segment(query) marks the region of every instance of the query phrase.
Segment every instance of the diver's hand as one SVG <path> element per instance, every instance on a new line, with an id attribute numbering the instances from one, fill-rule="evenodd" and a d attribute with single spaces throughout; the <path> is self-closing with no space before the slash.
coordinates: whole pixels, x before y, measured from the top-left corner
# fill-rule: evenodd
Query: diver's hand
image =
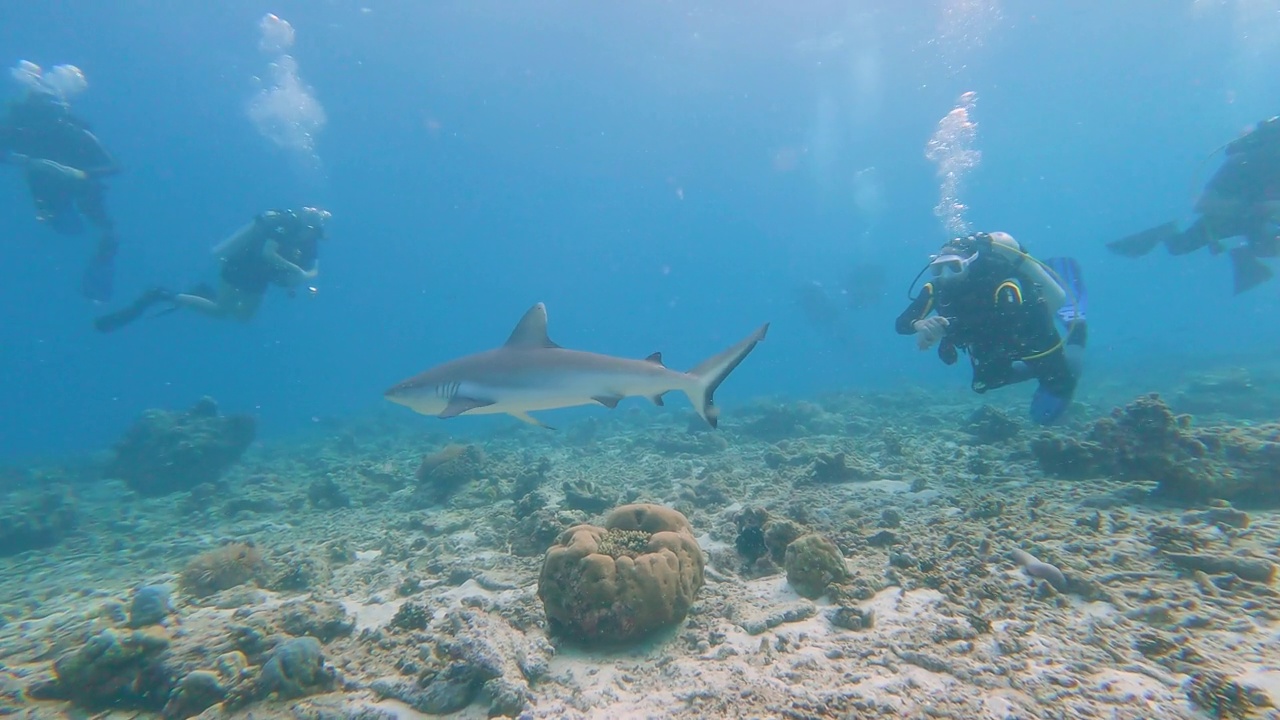
<path id="1" fill-rule="evenodd" d="M 946 333 L 949 323 L 947 318 L 939 316 L 932 316 L 924 319 L 915 321 L 912 326 L 918 335 L 917 346 L 920 350 L 927 350 L 939 341 Z"/>

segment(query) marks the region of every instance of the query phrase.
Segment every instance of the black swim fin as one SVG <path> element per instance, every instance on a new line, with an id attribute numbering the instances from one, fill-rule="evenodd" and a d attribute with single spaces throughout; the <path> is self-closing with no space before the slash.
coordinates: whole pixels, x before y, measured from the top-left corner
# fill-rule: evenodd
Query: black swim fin
<path id="1" fill-rule="evenodd" d="M 174 297 L 172 292 L 159 288 L 153 288 L 140 296 L 134 302 L 118 311 L 101 316 L 94 321 L 95 328 L 100 332 L 113 332 L 120 329 L 141 317 L 156 303 L 170 300 Z"/>
<path id="2" fill-rule="evenodd" d="M 1234 294 L 1240 294 L 1271 279 L 1273 273 L 1269 267 L 1258 259 L 1252 251 L 1246 247 L 1237 247 L 1230 251 L 1233 276 Z"/>
<path id="3" fill-rule="evenodd" d="M 1127 257 L 1139 257 L 1147 254 L 1158 245 L 1180 235 L 1175 222 L 1169 222 L 1106 244 L 1113 253 Z"/>
<path id="4" fill-rule="evenodd" d="M 97 302 L 106 302 L 112 297 L 114 282 L 114 254 L 99 254 L 94 256 L 82 275 L 81 284 L 81 292 L 84 297 Z"/>

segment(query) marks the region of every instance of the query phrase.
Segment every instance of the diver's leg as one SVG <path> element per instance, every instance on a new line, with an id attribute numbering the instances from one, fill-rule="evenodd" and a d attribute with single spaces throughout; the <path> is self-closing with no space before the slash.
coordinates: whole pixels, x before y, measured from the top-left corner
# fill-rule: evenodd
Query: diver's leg
<path id="1" fill-rule="evenodd" d="M 235 319 L 242 322 L 246 322 L 253 318 L 261 302 L 262 294 L 243 290 L 223 280 L 215 293 L 205 285 L 190 292 L 177 295 L 174 300 L 180 305 L 213 317 Z"/>
<path id="2" fill-rule="evenodd" d="M 106 212 L 103 200 L 104 190 L 103 184 L 96 180 L 84 180 L 76 200 L 79 211 L 94 226 L 100 231 L 98 244 L 82 277 L 82 293 L 89 298 L 103 302 L 111 296 L 114 278 L 114 261 L 118 247 L 118 243 L 112 220 Z"/>
<path id="3" fill-rule="evenodd" d="M 970 355 L 973 374 L 971 389 L 980 394 L 990 390 L 999 388 L 1018 381 L 1017 372 L 1012 361 L 1006 358 L 1000 358 L 985 360 L 980 360 L 971 353 Z"/>
<path id="4" fill-rule="evenodd" d="M 227 285 L 223 284 L 222 291 L 218 291 L 203 283 L 184 293 L 177 294 L 172 298 L 179 307 L 187 308 L 212 317 L 224 317 L 227 313 L 224 304 L 224 300 L 227 296 Z"/>
<path id="5" fill-rule="evenodd" d="M 83 225 L 79 216 L 75 211 L 74 190 L 64 176 L 51 170 L 45 162 L 29 161 L 25 167 L 25 177 L 29 193 L 34 206 L 37 220 L 47 225 L 59 234 L 70 235 L 77 234 L 83 231 Z"/>
<path id="6" fill-rule="evenodd" d="M 1202 216 L 1185 230 L 1165 238 L 1164 243 L 1169 254 L 1177 256 L 1191 253 L 1210 244 L 1215 238 L 1230 237 L 1222 233 L 1224 228 L 1217 222 L 1211 222 Z"/>
<path id="7" fill-rule="evenodd" d="M 1158 245 L 1165 242 L 1170 238 L 1178 235 L 1177 224 L 1173 222 L 1168 222 L 1112 242 L 1107 243 L 1107 247 L 1116 254 L 1128 257 L 1139 257 L 1147 254 Z"/>
<path id="8" fill-rule="evenodd" d="M 248 322 L 253 319 L 262 301 L 264 293 L 261 292 L 257 293 L 240 290 L 235 291 L 235 300 L 231 308 L 231 315 L 237 320 L 241 322 Z"/>

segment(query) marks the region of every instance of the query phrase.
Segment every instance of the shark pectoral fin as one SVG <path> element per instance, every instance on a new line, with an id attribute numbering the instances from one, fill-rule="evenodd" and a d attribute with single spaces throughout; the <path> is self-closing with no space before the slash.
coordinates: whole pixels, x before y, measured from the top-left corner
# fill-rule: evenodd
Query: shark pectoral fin
<path id="1" fill-rule="evenodd" d="M 663 394 L 662 393 L 648 397 L 653 403 L 653 404 L 657 406 L 664 406 Z"/>
<path id="2" fill-rule="evenodd" d="M 610 409 L 615 409 L 624 396 L 619 395 L 602 395 L 592 397 L 593 400 Z"/>
<path id="3" fill-rule="evenodd" d="M 533 417 L 526 412 L 510 412 L 511 416 L 524 422 L 548 430 L 554 430 L 554 428 L 541 422 L 541 421 Z"/>
<path id="4" fill-rule="evenodd" d="M 445 419 L 458 416 L 472 410 L 494 404 L 493 401 L 460 396 L 455 396 L 450 401 L 446 407 L 437 416 Z"/>

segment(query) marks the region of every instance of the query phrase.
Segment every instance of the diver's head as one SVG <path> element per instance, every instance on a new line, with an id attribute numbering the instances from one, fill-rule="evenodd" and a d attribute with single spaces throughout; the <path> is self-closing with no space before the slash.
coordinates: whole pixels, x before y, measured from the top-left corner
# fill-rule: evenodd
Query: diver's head
<path id="1" fill-rule="evenodd" d="M 963 238 L 956 238 L 946 243 L 937 254 L 933 255 L 927 268 L 934 281 L 941 283 L 949 283 L 961 280 L 968 276 L 971 265 L 979 258 L 979 249 L 978 244 L 974 236 Z"/>

